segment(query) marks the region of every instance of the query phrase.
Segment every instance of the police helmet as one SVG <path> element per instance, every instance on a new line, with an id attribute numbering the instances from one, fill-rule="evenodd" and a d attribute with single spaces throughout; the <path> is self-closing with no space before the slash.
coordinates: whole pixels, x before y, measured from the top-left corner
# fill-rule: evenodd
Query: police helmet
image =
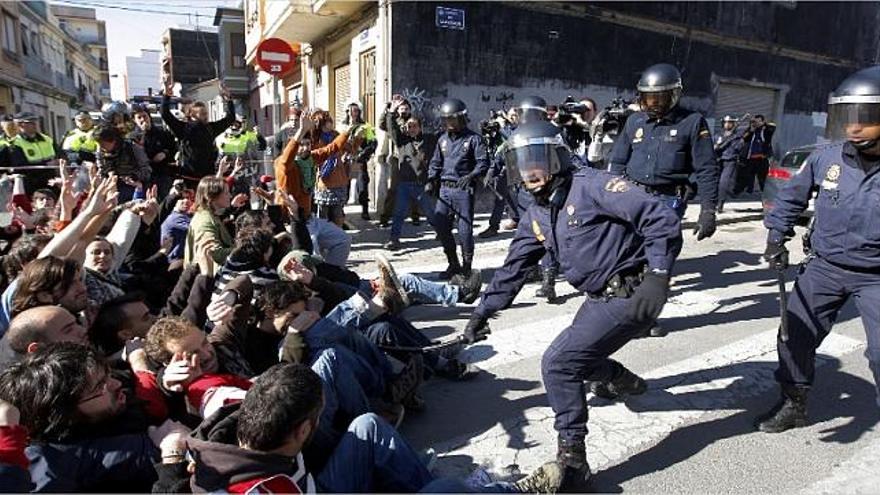
<path id="1" fill-rule="evenodd" d="M 722 120 L 723 123 L 733 123 L 737 122 L 737 119 L 730 115 L 725 115 Z"/>
<path id="2" fill-rule="evenodd" d="M 548 121 L 534 121 L 520 125 L 507 141 L 507 147 L 504 157 L 509 184 L 525 183 L 527 189 L 534 194 L 541 190 L 527 187 L 543 179 L 545 184 L 549 184 L 551 178 L 572 168 L 570 149 L 566 145 L 559 128 Z"/>
<path id="3" fill-rule="evenodd" d="M 102 118 L 104 122 L 115 122 L 116 115 L 122 115 L 123 120 L 127 120 L 129 116 L 129 109 L 125 102 L 119 101 L 114 101 L 104 105 L 101 110 L 102 114 Z"/>
<path id="4" fill-rule="evenodd" d="M 464 102 L 458 99 L 451 98 L 444 101 L 439 108 L 439 116 L 445 128 L 450 132 L 459 132 L 465 128 L 467 120 L 467 108 Z"/>
<path id="5" fill-rule="evenodd" d="M 878 139 L 869 139 L 847 131 L 848 127 L 852 128 L 855 124 L 868 125 L 880 125 L 880 66 L 873 66 L 859 71 L 846 78 L 829 97 L 829 105 L 826 129 L 826 136 L 833 140 L 847 139 L 857 148 L 861 150 L 871 148 L 877 143 Z"/>
<path id="6" fill-rule="evenodd" d="M 546 100 L 538 96 L 530 96 L 522 100 L 516 108 L 516 110 L 520 123 L 524 123 L 542 120 L 548 120 L 547 113 L 547 105 Z"/>
<path id="7" fill-rule="evenodd" d="M 653 118 L 660 118 L 676 106 L 680 98 L 683 86 L 680 70 L 670 64 L 662 63 L 653 65 L 643 72 L 637 86 L 639 94 L 639 101 L 641 109 L 646 112 Z"/>

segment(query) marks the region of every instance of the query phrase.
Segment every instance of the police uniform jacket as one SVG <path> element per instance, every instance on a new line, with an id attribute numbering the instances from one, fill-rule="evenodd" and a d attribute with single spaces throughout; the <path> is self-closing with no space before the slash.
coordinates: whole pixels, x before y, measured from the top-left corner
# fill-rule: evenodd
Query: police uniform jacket
<path id="1" fill-rule="evenodd" d="M 29 165 L 44 165 L 48 162 L 60 156 L 60 150 L 56 143 L 48 136 L 38 132 L 36 135 L 30 138 L 20 133 L 15 139 L 10 146 L 10 156 L 13 167 L 25 167 Z M 13 147 L 18 148 L 19 152 L 14 152 Z"/>
<path id="2" fill-rule="evenodd" d="M 734 131 L 731 134 L 719 136 L 716 145 L 716 152 L 719 158 L 723 163 L 734 162 L 738 161 L 744 143 L 742 137 L 741 133 Z"/>
<path id="3" fill-rule="evenodd" d="M 454 181 L 474 172 L 479 176 L 484 176 L 489 168 L 489 157 L 481 136 L 472 130 L 466 128 L 461 132 L 454 135 L 444 131 L 440 136 L 429 165 L 428 177 L 430 181 L 438 179 Z"/>
<path id="4" fill-rule="evenodd" d="M 633 113 L 627 120 L 622 133 L 618 136 L 609 159 L 609 166 L 612 173 L 625 175 L 635 182 L 650 186 L 686 185 L 691 175 L 695 176 L 703 207 L 717 205 L 720 167 L 716 160 L 710 133 L 705 119 L 697 113 L 674 107 L 668 114 L 658 119 L 649 118 L 646 112 Z"/>
<path id="5" fill-rule="evenodd" d="M 584 168 L 575 172 L 564 206 L 558 211 L 554 229 L 551 223 L 551 208 L 532 204 L 522 217 L 503 266 L 496 271 L 475 313 L 487 317 L 509 306 L 524 283 L 527 270 L 538 263 L 548 249 L 560 263 L 560 269 L 570 284 L 579 290 L 588 293 L 600 293 L 615 274 L 638 272 L 646 265 L 651 269 L 670 270 L 675 257 L 675 247 L 681 243 L 681 225 L 676 213 L 657 198 L 645 192 L 625 179 L 596 169 Z"/>
<path id="6" fill-rule="evenodd" d="M 880 173 L 880 159 L 866 172 L 861 163 L 858 151 L 850 143 L 834 143 L 815 150 L 805 161 L 798 173 L 784 186 L 775 199 L 773 208 L 765 215 L 764 224 L 770 230 L 767 242 L 780 243 L 786 235 L 790 235 L 795 222 L 806 208 L 814 190 L 818 189 L 815 204 L 815 224 L 811 239 L 812 248 L 816 255 L 835 265 L 856 270 L 880 271 Z"/>

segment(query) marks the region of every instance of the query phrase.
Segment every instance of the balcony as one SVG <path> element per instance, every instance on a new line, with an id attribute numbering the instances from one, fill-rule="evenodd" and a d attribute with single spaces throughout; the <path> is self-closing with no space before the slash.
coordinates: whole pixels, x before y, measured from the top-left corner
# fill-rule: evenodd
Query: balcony
<path id="1" fill-rule="evenodd" d="M 37 57 L 33 56 L 23 58 L 24 62 L 25 76 L 30 79 L 50 85 L 54 85 L 51 66 Z"/>
<path id="2" fill-rule="evenodd" d="M 315 0 L 290 0 L 290 3 L 274 2 L 267 5 L 265 30 L 262 37 L 277 37 L 290 41 L 294 41 L 302 43 L 312 43 L 319 39 L 327 33 L 342 25 L 354 15 L 371 2 L 364 1 Z"/>
<path id="3" fill-rule="evenodd" d="M 63 91 L 71 95 L 77 95 L 78 91 L 75 83 L 73 79 L 65 74 L 56 71 L 54 74 L 54 82 L 56 89 Z"/>

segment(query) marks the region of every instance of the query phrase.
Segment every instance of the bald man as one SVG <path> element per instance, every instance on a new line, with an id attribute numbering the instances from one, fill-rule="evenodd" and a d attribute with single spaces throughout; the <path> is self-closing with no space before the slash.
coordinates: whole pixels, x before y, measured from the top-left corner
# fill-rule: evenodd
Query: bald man
<path id="1" fill-rule="evenodd" d="M 9 328 L 0 341 L 0 370 L 4 369 L 23 358 L 26 354 L 34 352 L 38 347 L 49 343 L 69 341 L 78 343 L 87 344 L 87 331 L 68 310 L 57 306 L 38 306 L 24 311 L 14 317 L 11 322 Z"/>

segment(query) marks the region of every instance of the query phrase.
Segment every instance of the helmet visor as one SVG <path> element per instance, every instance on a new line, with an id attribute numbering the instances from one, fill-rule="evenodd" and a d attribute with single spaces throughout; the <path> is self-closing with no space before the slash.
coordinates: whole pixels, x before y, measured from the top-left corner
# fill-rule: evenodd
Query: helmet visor
<path id="1" fill-rule="evenodd" d="M 525 183 L 526 184 L 538 182 L 542 179 L 548 181 L 551 176 L 558 173 L 564 167 L 564 161 L 569 159 L 569 153 L 559 135 L 549 138 L 536 138 L 525 140 L 515 140 L 505 154 L 505 163 L 509 184 Z"/>
<path id="2" fill-rule="evenodd" d="M 829 105 L 828 116 L 826 127 L 826 137 L 831 140 L 840 140 L 847 139 L 853 141 L 858 141 L 868 139 L 858 134 L 862 126 L 871 126 L 880 125 L 880 103 L 839 103 Z"/>

